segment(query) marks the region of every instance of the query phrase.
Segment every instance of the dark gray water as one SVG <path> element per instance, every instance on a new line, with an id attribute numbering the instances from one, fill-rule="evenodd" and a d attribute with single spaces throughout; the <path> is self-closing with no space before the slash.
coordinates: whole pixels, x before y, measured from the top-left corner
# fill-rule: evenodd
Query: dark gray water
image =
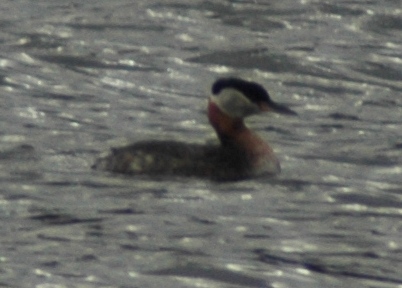
<path id="1" fill-rule="evenodd" d="M 310 287 L 402 287 L 402 6 L 400 0 L 367 1 L 89 1 L 2 1 L 0 8 L 0 180 L 0 287 Z M 283 171 L 279 177 L 221 184 L 197 179 L 170 179 L 128 178 L 90 170 L 90 166 L 98 155 L 111 147 L 146 139 L 173 139 L 183 141 L 202 142 L 214 138 L 204 112 L 209 85 L 221 75 L 235 75 L 253 79 L 267 87 L 273 99 L 286 104 L 299 113 L 298 117 L 255 117 L 248 123 L 270 142 L 281 160 Z"/>

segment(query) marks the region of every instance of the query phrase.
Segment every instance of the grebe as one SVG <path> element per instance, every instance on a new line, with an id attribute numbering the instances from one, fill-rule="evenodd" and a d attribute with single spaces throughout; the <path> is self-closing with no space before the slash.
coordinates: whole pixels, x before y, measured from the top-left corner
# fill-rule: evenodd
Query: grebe
<path id="1" fill-rule="evenodd" d="M 127 174 L 140 174 L 158 176 L 193 176 L 225 181 L 239 180 L 259 176 L 276 174 L 280 172 L 280 164 L 271 147 L 256 134 L 247 128 L 242 119 L 248 116 L 269 111 L 291 115 L 297 115 L 292 110 L 271 100 L 267 91 L 259 84 L 236 78 L 220 78 L 212 85 L 212 94 L 208 100 L 208 120 L 215 130 L 220 141 L 220 145 L 204 145 L 183 143 L 172 141 L 146 141 L 138 142 L 126 147 L 118 148 L 112 148 L 112 152 L 107 156 L 97 160 L 92 168 Z"/>

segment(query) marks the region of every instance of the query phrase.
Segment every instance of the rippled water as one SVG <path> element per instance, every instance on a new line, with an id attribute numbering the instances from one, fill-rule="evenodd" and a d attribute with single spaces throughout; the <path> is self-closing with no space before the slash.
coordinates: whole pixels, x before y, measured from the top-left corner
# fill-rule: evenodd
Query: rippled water
<path id="1" fill-rule="evenodd" d="M 0 177 L 2 185 L 0 195 L 0 287 L 402 287 L 402 31 L 401 4 L 400 0 L 368 1 L 246 1 L 22 1 L 3 1 L 0 10 L 0 92 Z M 283 171 L 279 177 L 230 183 L 216 183 L 194 179 L 170 179 L 129 178 L 90 170 L 95 157 L 111 147 L 146 139 L 172 139 L 197 142 L 214 139 L 204 112 L 210 82 L 222 75 L 235 75 L 253 79 L 267 87 L 273 99 L 288 105 L 298 112 L 299 117 L 255 117 L 248 123 L 271 143 L 281 160 Z"/>

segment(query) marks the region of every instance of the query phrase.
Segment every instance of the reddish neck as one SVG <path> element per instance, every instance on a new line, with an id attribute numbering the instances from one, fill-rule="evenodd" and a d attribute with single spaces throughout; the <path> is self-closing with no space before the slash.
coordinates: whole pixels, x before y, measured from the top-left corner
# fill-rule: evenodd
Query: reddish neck
<path id="1" fill-rule="evenodd" d="M 214 103 L 210 99 L 208 106 L 208 117 L 211 124 L 214 127 L 223 147 L 227 146 L 234 147 L 243 151 L 244 151 L 252 168 L 252 173 L 256 175 L 263 174 L 275 174 L 280 172 L 280 164 L 273 151 L 272 148 L 257 135 L 248 129 L 244 124 L 243 119 L 239 118 L 231 118 L 225 113 Z"/>
<path id="2" fill-rule="evenodd" d="M 229 145 L 233 145 L 237 147 L 245 150 L 249 155 L 256 156 L 260 156 L 263 154 L 273 154 L 272 150 L 258 135 L 254 133 L 245 126 L 243 119 L 239 118 L 232 118 L 222 111 L 215 103 L 210 100 L 208 104 L 208 117 L 211 124 L 214 128 L 223 146 Z"/>
<path id="3" fill-rule="evenodd" d="M 224 145 L 235 144 L 236 140 L 238 134 L 248 130 L 244 124 L 243 119 L 239 118 L 231 118 L 225 113 L 213 102 L 209 99 L 208 108 L 208 115 L 209 121 L 215 130 L 223 146 Z"/>

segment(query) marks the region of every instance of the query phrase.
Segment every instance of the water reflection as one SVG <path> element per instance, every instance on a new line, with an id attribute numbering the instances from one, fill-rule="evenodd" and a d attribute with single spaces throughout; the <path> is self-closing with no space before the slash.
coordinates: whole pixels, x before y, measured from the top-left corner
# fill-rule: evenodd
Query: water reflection
<path id="1" fill-rule="evenodd" d="M 104 3 L 35 3 L 8 1 L 1 8 L 0 90 L 2 94 L 0 109 L 0 175 L 3 190 L 0 194 L 2 285 L 7 286 L 43 286 L 132 287 L 321 287 L 394 287 L 402 282 L 400 271 L 401 160 L 401 82 L 400 1 L 388 1 L 383 3 L 339 1 L 335 3 L 299 2 L 228 1 L 220 3 L 204 1 L 137 1 L 135 5 L 123 0 Z M 283 163 L 283 173 L 276 179 L 220 184 L 193 179 L 158 179 L 123 177 L 91 171 L 90 166 L 97 155 L 111 146 L 139 140 L 170 137 L 177 140 L 203 142 L 211 132 L 204 113 L 206 93 L 214 79 L 227 73 L 253 79 L 267 87 L 274 98 L 286 103 L 297 103 L 298 119 L 268 118 L 264 123 L 249 121 L 251 125 L 272 142 Z"/>

